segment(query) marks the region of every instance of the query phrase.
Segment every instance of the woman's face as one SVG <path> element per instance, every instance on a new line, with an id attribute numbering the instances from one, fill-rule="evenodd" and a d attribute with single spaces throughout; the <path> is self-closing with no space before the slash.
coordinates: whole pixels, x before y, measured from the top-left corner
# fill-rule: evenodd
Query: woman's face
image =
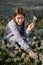
<path id="1" fill-rule="evenodd" d="M 24 20 L 24 16 L 20 14 L 19 14 L 14 17 L 14 18 L 16 22 L 18 25 L 22 25 L 22 24 Z"/>

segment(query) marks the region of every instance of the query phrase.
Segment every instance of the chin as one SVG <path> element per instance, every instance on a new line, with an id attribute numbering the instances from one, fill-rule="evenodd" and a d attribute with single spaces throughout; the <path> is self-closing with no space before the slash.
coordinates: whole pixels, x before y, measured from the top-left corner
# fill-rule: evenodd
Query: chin
<path id="1" fill-rule="evenodd" d="M 19 24 L 17 25 L 21 25 L 23 24 Z"/>

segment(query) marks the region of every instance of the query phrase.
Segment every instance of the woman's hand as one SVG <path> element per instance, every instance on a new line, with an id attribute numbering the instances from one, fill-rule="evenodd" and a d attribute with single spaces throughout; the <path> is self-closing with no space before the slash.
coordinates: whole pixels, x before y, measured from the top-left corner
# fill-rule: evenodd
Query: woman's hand
<path id="1" fill-rule="evenodd" d="M 29 57 L 35 59 L 35 53 L 32 51 L 29 52 Z"/>
<path id="2" fill-rule="evenodd" d="M 29 31 L 33 29 L 35 25 L 33 22 L 29 25 L 28 26 L 27 30 L 29 30 Z"/>
<path id="3" fill-rule="evenodd" d="M 28 53 L 30 58 L 33 59 L 35 59 L 36 56 L 34 52 L 30 49 L 28 49 L 27 52 Z"/>

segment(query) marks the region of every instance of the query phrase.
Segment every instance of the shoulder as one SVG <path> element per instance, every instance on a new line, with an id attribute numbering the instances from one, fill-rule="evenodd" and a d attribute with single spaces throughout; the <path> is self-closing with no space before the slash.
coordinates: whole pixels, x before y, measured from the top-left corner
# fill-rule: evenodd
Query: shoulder
<path id="1" fill-rule="evenodd" d="M 13 19 L 10 21 L 9 21 L 8 25 L 16 25 L 16 24 Z"/>
<path id="2" fill-rule="evenodd" d="M 14 21 L 12 20 L 10 20 L 6 26 L 5 29 L 16 28 L 16 25 Z"/>
<path id="3" fill-rule="evenodd" d="M 8 26 L 16 26 L 16 24 L 13 20 L 13 19 L 9 21 L 7 25 Z"/>

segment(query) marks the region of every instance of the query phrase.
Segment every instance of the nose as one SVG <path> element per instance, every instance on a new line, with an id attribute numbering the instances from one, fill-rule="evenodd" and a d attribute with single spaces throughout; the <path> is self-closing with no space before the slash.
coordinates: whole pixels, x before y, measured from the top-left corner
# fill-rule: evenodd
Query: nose
<path id="1" fill-rule="evenodd" d="M 23 21 L 22 17 L 21 19 L 20 17 L 19 21 Z"/>

